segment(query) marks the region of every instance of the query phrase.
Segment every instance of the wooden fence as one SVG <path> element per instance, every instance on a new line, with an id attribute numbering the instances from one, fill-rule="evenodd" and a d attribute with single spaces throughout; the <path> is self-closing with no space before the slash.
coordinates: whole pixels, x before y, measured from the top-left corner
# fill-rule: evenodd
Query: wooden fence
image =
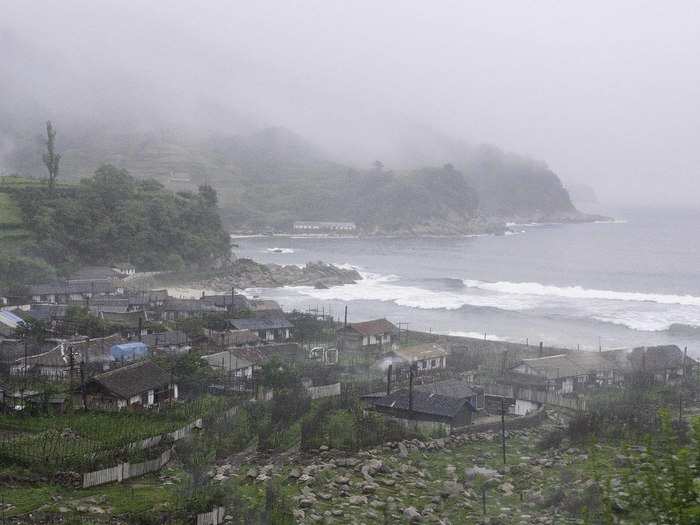
<path id="1" fill-rule="evenodd" d="M 340 396 L 341 394 L 341 385 L 339 382 L 332 384 L 324 385 L 307 387 L 307 390 L 312 400 L 313 399 L 318 399 L 327 397 Z"/>
<path id="2" fill-rule="evenodd" d="M 483 386 L 486 395 L 503 397 L 528 401 L 543 404 L 547 404 L 575 410 L 587 410 L 587 403 L 585 398 L 578 398 L 565 397 L 555 392 L 532 390 L 533 389 L 497 384 L 487 384 Z"/>
<path id="3" fill-rule="evenodd" d="M 166 450 L 157 458 L 140 463 L 122 463 L 109 468 L 83 474 L 83 488 L 86 488 L 116 481 L 119 482 L 134 477 L 141 476 L 147 473 L 154 472 L 162 468 L 171 459 L 172 449 Z"/>
<path id="4" fill-rule="evenodd" d="M 196 518 L 196 525 L 218 525 L 224 523 L 225 507 L 216 507 L 211 511 L 206 513 L 198 514 Z"/>

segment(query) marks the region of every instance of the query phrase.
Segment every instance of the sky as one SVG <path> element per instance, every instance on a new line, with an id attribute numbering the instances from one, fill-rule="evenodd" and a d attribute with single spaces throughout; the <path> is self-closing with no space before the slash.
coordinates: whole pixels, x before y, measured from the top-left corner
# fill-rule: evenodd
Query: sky
<path id="1" fill-rule="evenodd" d="M 178 126 L 197 132 L 242 132 L 268 125 L 285 126 L 315 142 L 339 160 L 365 166 L 380 157 L 390 168 L 416 162 L 409 154 L 416 144 L 448 137 L 474 144 L 486 143 L 546 162 L 564 181 L 591 184 L 604 202 L 699 206 L 700 126 L 700 10 L 695 2 L 625 1 L 430 1 L 222 1 L 46 1 L 0 0 L 0 111 L 19 119 L 55 120 L 66 126 L 104 125 L 131 129 Z M 12 148 L 12 137 L 0 137 L 0 150 Z"/>

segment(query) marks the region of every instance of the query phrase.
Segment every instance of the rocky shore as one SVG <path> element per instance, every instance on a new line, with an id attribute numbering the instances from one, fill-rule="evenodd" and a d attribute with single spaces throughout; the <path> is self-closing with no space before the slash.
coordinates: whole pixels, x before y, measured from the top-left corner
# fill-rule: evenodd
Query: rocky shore
<path id="1" fill-rule="evenodd" d="M 318 288 L 327 288 L 347 284 L 353 284 L 363 278 L 356 270 L 344 268 L 322 262 L 309 262 L 302 266 L 293 265 L 261 264 L 250 259 L 240 258 L 213 272 L 166 272 L 137 275 L 129 279 L 128 286 L 135 288 L 154 288 L 180 286 L 217 291 L 230 291 L 232 287 L 237 289 L 258 288 L 271 288 L 287 286 L 314 286 Z"/>

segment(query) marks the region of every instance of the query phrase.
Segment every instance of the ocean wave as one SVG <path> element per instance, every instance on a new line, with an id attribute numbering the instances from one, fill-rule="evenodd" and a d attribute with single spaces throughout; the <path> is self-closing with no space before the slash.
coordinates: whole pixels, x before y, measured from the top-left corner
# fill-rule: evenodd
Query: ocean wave
<path id="1" fill-rule="evenodd" d="M 496 341 L 506 341 L 509 339 L 498 336 L 491 334 L 485 333 L 487 334 L 482 333 L 465 331 L 448 331 L 445 335 L 451 336 L 485 340 Z"/>
<path id="2" fill-rule="evenodd" d="M 271 247 L 273 248 L 267 248 L 266 251 L 271 253 L 288 254 L 292 254 L 296 252 L 293 249 L 287 248 Z"/>
<path id="3" fill-rule="evenodd" d="M 507 281 L 489 282 L 464 279 L 464 283 L 468 288 L 472 288 L 509 295 L 537 296 L 573 299 L 579 299 L 640 302 L 651 302 L 668 305 L 700 306 L 700 297 L 689 295 L 681 295 L 635 292 L 628 292 L 608 290 L 590 289 L 579 286 L 560 286 L 548 285 L 535 282 L 511 282 Z"/>
<path id="4" fill-rule="evenodd" d="M 618 325 L 639 331 L 663 331 L 675 324 L 700 325 L 700 297 L 590 289 L 574 286 L 565 287 L 525 282 L 489 282 L 473 280 L 464 280 L 464 288 L 434 289 L 429 288 L 430 279 L 425 281 L 427 287 L 401 284 L 399 276 L 373 274 L 354 267 L 362 274 L 363 280 L 357 283 L 321 290 L 310 287 L 293 287 L 298 293 L 320 300 L 353 301 L 373 301 L 390 302 L 399 306 L 425 310 L 458 310 L 464 308 L 490 308 L 505 311 L 528 313 L 538 316 L 557 316 L 574 320 L 599 322 Z"/>

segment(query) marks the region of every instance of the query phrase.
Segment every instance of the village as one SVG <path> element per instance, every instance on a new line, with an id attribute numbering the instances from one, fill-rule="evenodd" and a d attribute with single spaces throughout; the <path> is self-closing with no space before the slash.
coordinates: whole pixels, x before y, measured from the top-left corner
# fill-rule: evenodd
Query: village
<path id="1" fill-rule="evenodd" d="M 167 291 L 130 288 L 136 269 L 126 262 L 82 269 L 63 281 L 31 285 L 23 295 L 0 294 L 0 486 L 2 523 L 68 522 L 74 518 L 80 523 L 130 523 L 154 514 L 161 523 L 234 523 L 245 512 L 281 512 L 297 523 L 344 523 L 401 522 L 459 523 L 455 515 L 497 523 L 553 523 L 552 513 L 561 513 L 560 522 L 582 523 L 579 509 L 539 500 L 539 516 L 534 503 L 515 517 L 508 503 L 494 504 L 486 488 L 508 501 L 529 492 L 507 477 L 552 466 L 552 451 L 535 450 L 535 440 L 561 439 L 568 422 L 583 421 L 603 403 L 627 403 L 638 387 L 665 392 L 681 422 L 696 410 L 699 363 L 677 346 L 642 347 L 594 352 L 438 335 L 404 330 L 387 319 L 355 320 L 346 309 L 341 319 L 314 310 L 286 312 L 274 301 L 237 292 L 184 299 L 170 296 Z M 94 496 L 98 490 L 129 483 L 150 486 L 150 491 L 173 487 L 160 507 L 144 509 Z M 402 496 L 429 489 L 431 467 L 447 474 L 424 505 L 402 503 Z M 588 455 L 572 445 L 554 456 L 585 464 Z M 39 483 L 53 495 L 46 500 L 23 497 Z M 460 466 L 453 456 L 460 447 L 469 447 L 470 466 Z M 643 407 L 650 426 L 658 425 L 657 405 Z"/>

